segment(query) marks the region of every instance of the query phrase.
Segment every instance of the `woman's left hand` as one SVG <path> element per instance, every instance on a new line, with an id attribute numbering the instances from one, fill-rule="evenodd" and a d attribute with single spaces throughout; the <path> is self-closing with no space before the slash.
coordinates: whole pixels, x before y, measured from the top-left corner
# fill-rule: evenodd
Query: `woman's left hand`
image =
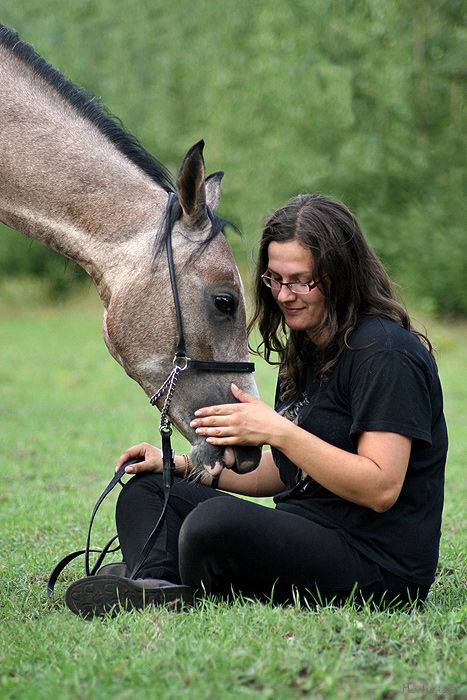
<path id="1" fill-rule="evenodd" d="M 225 404 L 201 408 L 195 412 L 195 418 L 190 424 L 198 434 L 207 436 L 207 441 L 212 444 L 224 446 L 229 445 L 258 445 L 271 444 L 270 440 L 282 421 L 286 420 L 278 414 L 268 405 L 258 398 L 240 389 L 233 383 L 230 390 L 239 403 Z"/>

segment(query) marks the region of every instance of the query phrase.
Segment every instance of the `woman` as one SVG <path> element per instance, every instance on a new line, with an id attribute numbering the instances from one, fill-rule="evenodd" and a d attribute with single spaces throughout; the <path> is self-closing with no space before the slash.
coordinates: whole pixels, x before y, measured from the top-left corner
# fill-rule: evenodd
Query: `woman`
<path id="1" fill-rule="evenodd" d="M 138 608 L 149 602 L 188 600 L 191 591 L 228 595 L 232 592 L 282 602 L 289 600 L 321 601 L 370 600 L 377 606 L 406 606 L 424 601 L 432 584 L 438 559 L 447 440 L 440 385 L 430 342 L 413 328 L 407 314 L 395 300 L 383 266 L 367 244 L 353 215 L 340 203 L 321 195 L 300 195 L 270 217 L 261 237 L 256 276 L 256 307 L 251 326 L 257 322 L 262 339 L 259 349 L 268 361 L 277 352 L 280 366 L 275 408 L 231 385 L 237 403 L 200 408 L 191 425 L 213 445 L 269 445 L 255 471 L 241 476 L 224 468 L 216 490 L 210 487 L 213 480 L 206 475 L 202 485 L 177 477 L 170 498 L 165 529 L 147 558 L 138 581 L 129 581 L 125 565 L 109 565 L 101 570 L 87 599 L 79 585 L 74 595 L 83 601 L 69 605 L 77 612 L 92 604 L 97 614 L 109 609 L 117 589 Z M 145 443 L 124 451 L 116 468 L 135 457 L 143 461 L 125 468 L 133 477 L 122 490 L 117 507 L 117 527 L 125 563 L 132 569 L 161 510 L 163 499 L 161 451 Z M 275 498 L 275 509 L 225 493 Z M 186 456 L 175 456 L 176 476 L 186 476 L 190 468 Z"/>

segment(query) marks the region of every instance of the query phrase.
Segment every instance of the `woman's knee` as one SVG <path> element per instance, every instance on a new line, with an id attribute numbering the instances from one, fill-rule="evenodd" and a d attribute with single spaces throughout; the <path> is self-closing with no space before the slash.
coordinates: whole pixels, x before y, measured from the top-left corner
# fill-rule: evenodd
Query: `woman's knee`
<path id="1" fill-rule="evenodd" d="M 202 502 L 188 515 L 183 524 L 180 532 L 179 547 L 191 550 L 203 546 L 207 546 L 214 541 L 218 543 L 227 533 L 231 532 L 234 526 L 231 518 L 232 499 L 228 496 L 224 498 L 220 497 Z"/>

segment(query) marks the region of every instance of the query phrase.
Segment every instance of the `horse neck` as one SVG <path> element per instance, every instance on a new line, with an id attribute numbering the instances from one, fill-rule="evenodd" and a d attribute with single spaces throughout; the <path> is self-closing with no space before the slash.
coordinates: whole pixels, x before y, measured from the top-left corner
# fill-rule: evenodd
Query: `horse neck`
<path id="1" fill-rule="evenodd" d="M 0 220 L 11 227 L 61 253 L 81 265 L 92 277 L 105 304 L 123 273 L 150 262 L 154 232 L 167 198 L 165 191 L 124 155 L 101 132 L 27 65 L 0 46 L 0 164 Z"/>

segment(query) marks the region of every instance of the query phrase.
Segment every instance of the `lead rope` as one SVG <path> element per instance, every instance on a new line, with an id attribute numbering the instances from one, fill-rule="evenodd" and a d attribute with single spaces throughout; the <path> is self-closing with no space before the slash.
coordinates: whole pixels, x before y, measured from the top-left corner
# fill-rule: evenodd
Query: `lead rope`
<path id="1" fill-rule="evenodd" d="M 167 395 L 161 413 L 161 420 L 159 430 L 166 428 L 170 425 L 170 421 L 168 419 L 168 412 L 173 395 L 180 372 L 184 371 L 187 367 L 187 358 L 176 355 L 173 360 L 173 369 L 158 391 L 150 398 L 150 405 L 155 406 L 157 401 L 165 392 L 168 386 Z M 183 363 L 179 362 L 183 359 Z"/>
<path id="2" fill-rule="evenodd" d="M 171 446 L 172 427 L 168 417 L 168 412 L 173 395 L 180 372 L 184 371 L 187 367 L 186 358 L 175 356 L 173 361 L 174 365 L 170 374 L 156 393 L 151 397 L 150 401 L 151 405 L 155 405 L 157 400 L 162 396 L 168 387 L 167 395 L 161 413 L 161 419 L 159 429 L 162 441 L 164 502 L 161 513 L 157 522 L 153 530 L 147 539 L 142 549 L 137 561 L 132 570 L 130 578 L 135 580 L 138 575 L 157 539 L 164 523 L 171 490 L 173 483 L 174 467 L 174 453 Z M 184 365 L 179 363 L 182 359 L 185 359 Z"/>
<path id="3" fill-rule="evenodd" d="M 176 197 L 175 193 L 170 193 L 165 217 L 166 239 L 166 246 L 170 278 L 176 312 L 179 337 L 172 370 L 157 392 L 150 399 L 150 403 L 154 406 L 167 390 L 167 395 L 162 409 L 159 430 L 162 438 L 163 470 L 164 502 L 161 514 L 156 525 L 146 541 L 131 574 L 132 579 L 136 578 L 156 540 L 164 523 L 171 489 L 173 483 L 174 461 L 174 454 L 171 445 L 172 426 L 168 418 L 168 413 L 180 372 L 186 369 L 188 365 L 186 354 L 181 314 L 174 269 L 172 250 L 170 218 L 172 210 Z M 97 502 L 92 515 L 87 537 L 86 548 L 65 557 L 53 570 L 48 581 L 47 590 L 49 597 L 53 595 L 54 587 L 59 574 L 68 563 L 81 554 L 85 554 L 85 576 L 92 576 L 96 574 L 106 554 L 117 537 L 113 538 L 102 550 L 90 550 L 90 543 L 92 524 L 98 508 L 105 497 L 120 480 L 124 473 L 127 462 L 121 467 Z M 97 563 L 91 568 L 89 562 L 89 552 L 100 552 Z"/>
<path id="4" fill-rule="evenodd" d="M 156 525 L 146 542 L 130 577 L 135 579 L 155 542 L 162 527 L 165 517 L 171 488 L 173 483 L 173 475 L 174 467 L 171 441 L 172 427 L 167 415 L 180 372 L 186 369 L 186 363 L 180 364 L 181 358 L 175 357 L 172 371 L 159 389 L 150 400 L 153 406 L 168 388 L 167 394 L 161 414 L 161 420 L 159 428 L 162 437 L 163 469 L 164 501 L 162 512 Z M 70 562 L 79 556 L 84 555 L 85 559 L 85 573 L 86 577 L 96 575 L 107 553 L 117 551 L 120 547 L 110 548 L 117 536 L 113 537 L 102 549 L 91 549 L 90 544 L 92 525 L 98 509 L 104 499 L 118 483 L 123 486 L 121 479 L 125 473 L 125 467 L 141 459 L 132 459 L 122 465 L 99 498 L 94 508 L 90 521 L 85 549 L 73 552 L 62 559 L 54 568 L 49 577 L 47 585 L 47 593 L 49 597 L 53 597 L 56 582 L 60 574 Z M 89 561 L 90 553 L 100 554 L 92 568 Z"/>

